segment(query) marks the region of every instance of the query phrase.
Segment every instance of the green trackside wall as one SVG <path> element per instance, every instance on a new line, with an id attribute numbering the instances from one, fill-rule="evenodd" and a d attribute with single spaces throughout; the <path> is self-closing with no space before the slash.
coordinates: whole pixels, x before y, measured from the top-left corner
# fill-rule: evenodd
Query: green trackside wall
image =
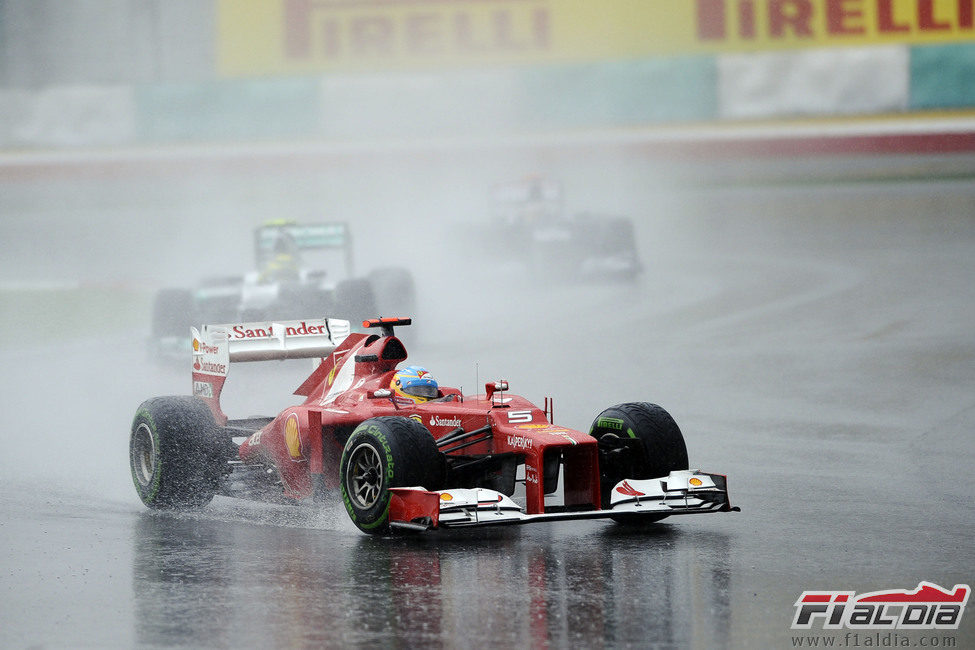
<path id="1" fill-rule="evenodd" d="M 911 49 L 910 66 L 910 94 L 909 111 L 924 111 L 950 109 L 975 109 L 975 44 L 964 43 L 939 46 L 919 46 Z"/>
<path id="2" fill-rule="evenodd" d="M 708 121 L 717 114 L 716 73 L 714 57 L 693 56 L 664 59 L 425 74 L 363 75 L 231 80 L 196 84 L 145 85 L 135 89 L 138 139 L 148 141 L 293 138 L 305 136 L 344 139 L 363 137 L 400 137 L 576 129 L 640 125 L 678 121 Z"/>
<path id="3" fill-rule="evenodd" d="M 140 86 L 136 90 L 136 138 L 141 141 L 161 141 L 316 138 L 344 140 L 363 138 L 401 138 L 643 127 L 678 123 L 707 124 L 752 117 L 776 121 L 810 117 L 837 118 L 944 111 L 975 111 L 975 43 L 880 49 L 874 67 L 883 67 L 883 81 L 868 67 L 861 70 L 863 98 L 848 90 L 859 88 L 861 81 L 851 72 L 836 96 L 823 105 L 823 80 L 825 66 L 842 68 L 842 50 L 817 68 L 815 52 L 802 54 L 804 64 L 786 55 L 737 55 L 731 66 L 729 57 L 701 55 L 621 61 L 423 73 L 337 74 L 288 78 L 236 79 L 194 84 Z M 730 86 L 737 88 L 736 74 L 755 80 L 774 73 L 792 79 L 790 104 L 776 104 L 771 93 L 751 99 L 753 113 L 736 112 Z M 895 87 L 881 104 L 869 83 L 888 83 Z M 863 51 L 849 53 L 862 59 Z"/>
<path id="4" fill-rule="evenodd" d="M 717 116 L 717 73 L 714 56 L 688 56 L 531 69 L 518 74 L 518 104 L 522 112 L 520 119 L 533 128 L 583 128 L 597 126 L 632 126 L 679 121 L 707 121 Z"/>
<path id="5" fill-rule="evenodd" d="M 504 135 L 643 127 L 676 124 L 713 124 L 758 119 L 765 123 L 812 117 L 838 119 L 876 115 L 927 115 L 940 111 L 975 116 L 975 42 L 943 45 L 891 46 L 823 52 L 693 55 L 584 63 L 535 65 L 430 72 L 421 70 L 383 73 L 326 73 L 289 77 L 250 77 L 171 83 L 57 85 L 36 89 L 0 89 L 0 148 L 14 149 L 316 139 L 346 141 L 366 139 Z"/>
<path id="6" fill-rule="evenodd" d="M 134 89 L 138 139 L 149 142 L 163 142 L 187 140 L 234 140 L 264 138 L 285 139 L 311 135 L 319 129 L 320 93 L 318 80 L 303 78 L 222 81 L 194 84 L 165 84 L 140 86 Z"/>
<path id="7" fill-rule="evenodd" d="M 112 0 L 111 20 L 91 2 L 55 0 L 0 0 L 0 151 L 219 142 L 393 139 L 612 130 L 674 125 L 785 124 L 810 118 L 841 121 L 874 116 L 952 116 L 954 133 L 975 119 L 975 33 L 968 1 L 937 0 L 926 14 L 915 1 L 750 0 L 754 22 L 742 30 L 738 0 L 401 0 L 377 3 L 276 0 L 237 0 Z M 806 20 L 772 21 L 775 12 L 802 4 Z M 898 8 L 886 30 L 876 18 L 881 6 Z M 386 32 L 362 30 L 382 23 Z"/>

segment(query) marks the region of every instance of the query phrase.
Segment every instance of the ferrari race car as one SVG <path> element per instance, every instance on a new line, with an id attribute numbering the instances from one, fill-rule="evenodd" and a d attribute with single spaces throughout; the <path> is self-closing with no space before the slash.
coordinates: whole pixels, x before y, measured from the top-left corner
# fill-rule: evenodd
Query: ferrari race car
<path id="1" fill-rule="evenodd" d="M 491 252 L 496 258 L 518 264 L 527 263 L 534 274 L 541 277 L 578 280 L 632 279 L 642 271 L 632 220 L 626 217 L 597 215 L 589 213 L 568 214 L 565 209 L 562 183 L 543 178 L 531 177 L 524 180 L 498 184 L 491 189 L 492 223 L 479 239 L 492 247 Z"/>
<path id="2" fill-rule="evenodd" d="M 413 277 L 406 268 L 378 268 L 362 278 L 355 275 L 351 234 L 347 224 L 342 222 L 308 224 L 281 221 L 268 223 L 254 230 L 255 270 L 242 275 L 207 279 L 194 289 L 162 289 L 155 295 L 150 344 L 155 357 L 184 360 L 189 351 L 190 340 L 188 334 L 192 325 L 204 322 L 256 321 L 274 318 L 297 318 L 310 313 L 342 313 L 361 320 L 379 313 L 412 313 L 415 307 L 415 289 Z M 336 250 L 343 259 L 333 273 L 308 266 L 306 259 L 310 253 L 327 254 Z"/>
<path id="3" fill-rule="evenodd" d="M 483 394 L 463 395 L 458 389 L 436 386 L 419 404 L 390 384 L 408 353 L 392 328 L 410 324 L 410 319 L 376 319 L 362 323 L 367 333 L 351 333 L 349 321 L 323 319 L 207 326 L 193 330 L 193 396 L 156 397 L 139 406 L 131 428 L 130 457 L 133 482 L 142 502 L 153 509 L 204 506 L 217 495 L 287 502 L 324 500 L 337 489 L 352 522 L 365 533 L 376 534 L 573 519 L 610 518 L 620 523 L 653 522 L 671 515 L 731 511 L 725 476 L 690 469 L 681 430 L 664 408 L 648 403 L 618 404 L 597 415 L 588 433 L 554 424 L 552 402 L 546 397 L 544 409 L 510 392 L 506 381 L 488 382 Z M 274 416 L 231 419 L 221 410 L 220 395 L 234 362 L 317 357 L 322 361 L 294 392 L 306 399 Z"/>

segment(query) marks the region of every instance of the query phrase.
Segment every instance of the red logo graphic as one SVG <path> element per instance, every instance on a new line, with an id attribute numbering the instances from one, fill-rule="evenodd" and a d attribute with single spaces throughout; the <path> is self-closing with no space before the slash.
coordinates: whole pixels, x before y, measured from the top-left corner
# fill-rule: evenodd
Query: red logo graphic
<path id="1" fill-rule="evenodd" d="M 628 482 L 624 480 L 622 484 L 615 489 L 619 492 L 624 495 L 634 497 L 645 496 L 645 493 L 639 491 L 632 487 Z"/>
<path id="2" fill-rule="evenodd" d="M 968 584 L 957 584 L 950 590 L 922 580 L 914 590 L 890 590 L 871 592 L 858 595 L 852 591 L 804 591 L 795 602 L 796 612 L 791 629 L 808 629 L 818 623 L 824 629 L 958 629 L 971 589 Z"/>
<path id="3" fill-rule="evenodd" d="M 878 592 L 862 595 L 858 598 L 856 602 L 893 602 L 916 603 L 936 603 L 940 602 L 963 603 L 967 601 L 970 589 L 967 585 L 956 585 L 951 593 L 932 583 L 921 582 L 916 590 L 910 591 L 900 591 Z"/>

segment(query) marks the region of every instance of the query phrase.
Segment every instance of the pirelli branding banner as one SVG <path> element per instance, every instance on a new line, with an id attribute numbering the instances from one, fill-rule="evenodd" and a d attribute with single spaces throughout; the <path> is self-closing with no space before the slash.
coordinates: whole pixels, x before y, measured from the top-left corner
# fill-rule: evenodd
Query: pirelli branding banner
<path id="1" fill-rule="evenodd" d="M 218 0 L 218 67 L 225 75 L 286 74 L 333 70 L 345 71 L 578 62 L 689 54 L 712 54 L 871 45 L 945 43 L 975 40 L 975 0 L 246 0 Z"/>

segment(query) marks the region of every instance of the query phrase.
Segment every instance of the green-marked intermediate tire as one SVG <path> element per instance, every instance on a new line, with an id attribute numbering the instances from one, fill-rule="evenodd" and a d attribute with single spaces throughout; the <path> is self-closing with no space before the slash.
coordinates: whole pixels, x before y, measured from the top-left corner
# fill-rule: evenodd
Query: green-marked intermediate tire
<path id="1" fill-rule="evenodd" d="M 589 434 L 600 441 L 600 468 L 602 507 L 609 508 L 612 487 L 625 478 L 646 479 L 666 476 L 672 471 L 689 469 L 688 457 L 685 443 L 680 429 L 668 412 L 658 405 L 650 403 L 624 403 L 606 409 L 595 418 Z M 623 523 L 634 521 L 645 522 L 662 519 L 640 515 L 637 519 L 623 516 L 614 519 Z"/>
<path id="2" fill-rule="evenodd" d="M 217 438 L 217 428 L 207 405 L 199 398 L 184 396 L 151 398 L 140 405 L 132 424 L 130 440 L 130 464 L 133 481 L 139 497 L 146 506 L 153 508 L 182 508 L 203 506 L 210 502 L 215 494 L 221 466 L 225 460 Z"/>
<path id="3" fill-rule="evenodd" d="M 369 534 L 384 535 L 390 532 L 389 523 L 390 487 L 421 487 L 431 490 L 441 489 L 444 478 L 444 462 L 432 435 L 420 422 L 404 417 L 386 416 L 366 420 L 354 430 L 345 445 L 340 463 L 340 487 L 344 504 L 351 519 L 360 530 Z"/>

